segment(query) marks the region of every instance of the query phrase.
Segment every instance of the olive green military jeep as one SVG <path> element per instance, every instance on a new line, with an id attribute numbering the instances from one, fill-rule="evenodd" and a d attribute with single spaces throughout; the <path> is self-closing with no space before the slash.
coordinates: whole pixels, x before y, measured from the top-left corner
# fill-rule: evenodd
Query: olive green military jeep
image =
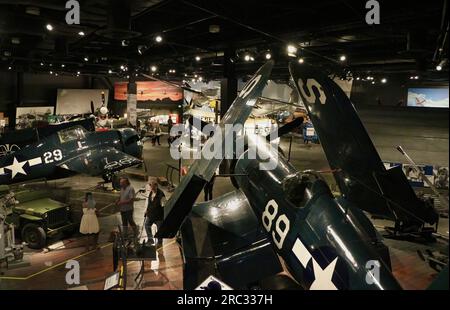
<path id="1" fill-rule="evenodd" d="M 16 203 L 10 208 L 12 209 L 6 217 L 6 223 L 14 225 L 16 229 L 20 232 L 22 241 L 27 243 L 30 248 L 37 249 L 45 247 L 47 242 L 47 238 L 52 237 L 61 232 L 73 231 L 75 226 L 70 219 L 70 210 L 69 205 L 51 199 L 49 193 L 45 191 L 28 190 L 22 190 L 14 191 L 14 196 Z M 10 190 L 3 185 L 0 194 L 1 195 Z"/>

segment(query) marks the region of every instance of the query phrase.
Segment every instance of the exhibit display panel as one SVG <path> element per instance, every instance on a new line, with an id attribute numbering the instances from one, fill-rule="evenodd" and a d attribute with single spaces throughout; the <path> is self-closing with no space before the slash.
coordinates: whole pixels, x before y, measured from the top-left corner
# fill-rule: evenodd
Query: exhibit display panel
<path id="1" fill-rule="evenodd" d="M 145 81 L 143 82 L 136 82 L 137 86 L 137 101 L 147 101 L 155 103 L 171 103 L 180 101 L 184 97 L 181 89 L 177 87 L 168 85 L 166 83 L 155 81 Z M 128 82 L 116 82 L 114 90 L 114 100 L 127 100 L 128 86 Z"/>
<path id="2" fill-rule="evenodd" d="M 437 88 L 408 88 L 408 94 L 407 107 L 415 107 L 438 108 L 449 108 L 449 87 L 439 87 Z"/>
<path id="3" fill-rule="evenodd" d="M 107 89 L 58 89 L 57 97 L 56 110 L 56 114 L 61 115 L 86 114 L 91 114 L 92 112 L 91 101 L 93 104 L 94 111 L 98 109 L 108 102 L 109 90 Z"/>
<path id="4" fill-rule="evenodd" d="M 20 107 L 16 109 L 16 128 L 19 129 L 31 128 L 35 123 L 40 121 L 43 122 L 49 122 L 49 116 L 54 114 L 54 106 L 43 106 L 41 107 Z"/>

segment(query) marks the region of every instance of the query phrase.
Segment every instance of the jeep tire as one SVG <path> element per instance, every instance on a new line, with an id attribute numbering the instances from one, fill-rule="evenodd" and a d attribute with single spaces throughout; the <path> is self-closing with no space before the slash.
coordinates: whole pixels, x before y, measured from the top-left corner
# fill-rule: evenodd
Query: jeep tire
<path id="1" fill-rule="evenodd" d="M 27 223 L 23 228 L 21 232 L 22 240 L 22 241 L 27 243 L 29 248 L 34 249 L 40 249 L 46 246 L 46 234 L 43 228 L 36 224 L 32 223 Z"/>

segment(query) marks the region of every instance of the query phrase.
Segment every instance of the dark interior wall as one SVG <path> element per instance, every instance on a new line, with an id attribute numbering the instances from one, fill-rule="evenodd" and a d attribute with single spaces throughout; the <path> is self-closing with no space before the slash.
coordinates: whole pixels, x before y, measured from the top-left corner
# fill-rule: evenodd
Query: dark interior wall
<path id="1" fill-rule="evenodd" d="M 57 89 L 63 88 L 66 89 L 82 89 L 88 87 L 88 82 L 86 77 L 59 76 L 35 74 L 24 74 L 23 89 L 23 106 L 53 106 L 56 104 L 57 96 Z"/>
<path id="2" fill-rule="evenodd" d="M 421 87 L 441 87 L 443 86 L 448 87 L 448 83 L 425 83 L 420 80 L 410 80 L 409 77 L 401 76 L 394 76 L 396 75 L 387 77 L 389 81 L 385 84 L 380 83 L 380 77 L 378 77 L 376 82 L 373 86 L 369 81 L 354 80 L 351 93 L 351 99 L 355 106 L 364 105 L 368 105 L 397 106 L 402 100 L 402 105 L 406 106 L 407 102 L 408 88 Z"/>
<path id="3" fill-rule="evenodd" d="M 357 106 L 356 108 L 361 119 L 381 157 L 383 161 L 391 162 L 406 163 L 405 157 L 396 150 L 396 146 L 401 145 L 410 156 L 418 163 L 423 164 L 449 166 L 449 109 L 443 109 L 412 108 L 402 107 Z"/>
<path id="4" fill-rule="evenodd" d="M 408 84 L 405 82 L 405 78 L 394 77 L 390 77 L 387 84 L 383 84 L 378 81 L 374 86 L 368 81 L 360 81 L 354 80 L 353 83 L 351 95 L 351 99 L 355 106 L 362 105 L 374 105 L 395 106 L 402 100 L 406 104 Z"/>
<path id="5" fill-rule="evenodd" d="M 13 104 L 15 97 L 15 81 L 16 75 L 11 72 L 1 72 L 0 70 L 0 112 L 2 112 L 6 113 L 10 105 Z"/>
<path id="6" fill-rule="evenodd" d="M 443 84 L 434 84 L 424 83 L 419 80 L 415 82 L 404 78 L 397 78 L 391 76 L 386 84 L 377 83 L 373 86 L 370 82 L 354 81 L 351 98 L 365 126 L 383 161 L 405 163 L 405 158 L 396 149 L 396 145 L 401 145 L 417 163 L 435 165 L 448 166 L 449 138 L 449 109 L 418 108 L 402 106 L 397 106 L 401 99 L 406 106 L 408 87 L 417 87 L 448 86 Z"/>
<path id="7" fill-rule="evenodd" d="M 97 88 L 106 88 L 106 84 L 98 79 L 85 76 L 75 77 L 77 76 L 56 76 L 48 74 L 18 73 L 6 71 L 8 72 L 0 72 L 0 111 L 6 114 L 9 118 L 20 102 L 22 106 L 55 106 L 57 98 L 57 89 L 74 89 Z M 21 79 L 20 75 L 23 75 L 23 83 L 18 83 Z"/>

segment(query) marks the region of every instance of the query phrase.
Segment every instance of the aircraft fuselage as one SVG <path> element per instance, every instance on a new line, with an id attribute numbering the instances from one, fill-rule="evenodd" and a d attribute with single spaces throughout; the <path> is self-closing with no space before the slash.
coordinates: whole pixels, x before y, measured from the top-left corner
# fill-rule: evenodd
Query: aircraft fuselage
<path id="1" fill-rule="evenodd" d="M 375 228 L 360 209 L 353 206 L 343 198 L 335 198 L 324 181 L 314 179 L 311 175 L 301 174 L 281 155 L 276 169 L 269 171 L 259 170 L 260 160 L 246 159 L 244 153 L 237 162 L 235 173 L 247 175 L 249 177 L 237 177 L 237 181 L 272 242 L 276 251 L 284 260 L 294 278 L 305 288 L 314 289 L 401 289 L 389 270 L 373 243 L 377 243 Z"/>

